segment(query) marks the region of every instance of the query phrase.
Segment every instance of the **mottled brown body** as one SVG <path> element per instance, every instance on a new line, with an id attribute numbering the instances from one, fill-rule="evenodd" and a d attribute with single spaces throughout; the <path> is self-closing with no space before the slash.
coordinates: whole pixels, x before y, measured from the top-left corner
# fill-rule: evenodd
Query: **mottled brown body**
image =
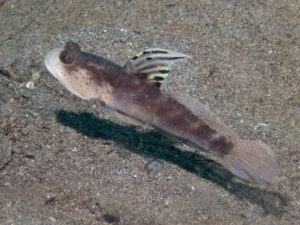
<path id="1" fill-rule="evenodd" d="M 119 66 L 110 62 L 103 58 L 92 54 L 83 52 L 75 46 L 69 46 L 63 54 L 73 58 L 72 69 L 83 68 L 92 73 L 92 79 L 100 86 L 105 86 L 109 85 L 112 92 L 110 93 L 112 99 L 118 99 L 119 103 L 115 103 L 113 107 L 117 110 L 130 116 L 138 120 L 146 122 L 153 126 L 164 130 L 189 141 L 210 150 L 219 155 L 228 154 L 234 144 L 227 137 L 220 135 L 197 116 L 192 113 L 186 106 L 180 103 L 176 99 L 162 94 L 160 88 L 137 74 L 128 74 Z M 135 105 L 131 107 L 138 107 L 141 113 L 130 114 L 130 110 L 126 109 L 132 104 Z M 106 98 L 106 103 L 110 105 L 110 100 Z M 125 100 L 124 104 L 121 103 Z"/>
<path id="2" fill-rule="evenodd" d="M 174 60 L 179 60 L 188 56 L 164 49 L 152 48 L 139 53 L 134 57 L 123 67 L 115 64 L 103 58 L 80 50 L 78 44 L 70 42 L 64 49 L 53 49 L 45 56 L 45 64 L 49 71 L 72 93 L 85 100 L 95 99 L 105 103 L 109 107 L 132 122 L 137 121 L 148 124 L 163 131 L 219 156 L 223 165 L 236 175 L 246 179 L 258 182 L 271 182 L 278 167 L 276 158 L 272 150 L 262 142 L 258 141 L 243 140 L 233 131 L 219 120 L 210 110 L 194 99 L 186 95 L 174 91 L 168 94 L 162 93 L 159 87 L 161 82 L 169 71 L 168 62 Z"/>

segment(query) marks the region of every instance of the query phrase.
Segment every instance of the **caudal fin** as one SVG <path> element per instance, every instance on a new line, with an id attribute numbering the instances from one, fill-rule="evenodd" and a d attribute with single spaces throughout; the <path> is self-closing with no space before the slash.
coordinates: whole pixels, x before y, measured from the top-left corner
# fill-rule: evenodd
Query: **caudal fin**
<path id="1" fill-rule="evenodd" d="M 260 183 L 270 183 L 275 175 L 278 168 L 278 163 L 276 157 L 274 153 L 270 148 L 270 147 L 260 141 L 243 140 L 239 138 L 234 138 L 234 146 L 232 150 L 224 157 L 223 165 L 227 168 L 233 173 L 238 176 L 248 180 L 253 181 Z"/>

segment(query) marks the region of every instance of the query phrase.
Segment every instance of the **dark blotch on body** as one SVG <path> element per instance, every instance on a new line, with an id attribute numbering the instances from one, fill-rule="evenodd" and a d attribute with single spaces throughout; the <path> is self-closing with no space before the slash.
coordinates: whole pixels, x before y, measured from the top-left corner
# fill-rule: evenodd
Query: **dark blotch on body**
<path id="1" fill-rule="evenodd" d="M 210 145 L 209 145 L 212 150 L 221 154 L 221 156 L 229 154 L 230 151 L 233 147 L 233 143 L 225 139 L 227 138 L 223 136 L 219 136 L 221 137 L 215 138 L 211 141 L 210 140 Z"/>

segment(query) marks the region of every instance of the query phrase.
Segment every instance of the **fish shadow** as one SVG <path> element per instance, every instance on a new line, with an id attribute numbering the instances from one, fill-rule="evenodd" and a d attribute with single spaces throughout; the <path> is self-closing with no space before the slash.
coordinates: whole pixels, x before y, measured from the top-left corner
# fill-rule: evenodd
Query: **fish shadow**
<path id="1" fill-rule="evenodd" d="M 76 113 L 62 110 L 56 111 L 56 116 L 59 123 L 72 128 L 85 135 L 92 138 L 99 138 L 112 140 L 119 145 L 135 153 L 151 158 L 164 160 L 174 164 L 205 179 L 218 185 L 239 198 L 245 200 L 249 203 L 260 205 L 264 210 L 265 215 L 270 214 L 279 216 L 286 212 L 286 207 L 288 203 L 288 198 L 280 193 L 266 190 L 252 186 L 246 182 L 240 180 L 218 163 L 202 155 L 192 152 L 182 150 L 174 146 L 175 141 L 167 137 L 156 131 L 140 131 L 132 126 L 122 126 L 107 120 L 95 117 L 93 114 L 85 112 L 81 113 Z"/>

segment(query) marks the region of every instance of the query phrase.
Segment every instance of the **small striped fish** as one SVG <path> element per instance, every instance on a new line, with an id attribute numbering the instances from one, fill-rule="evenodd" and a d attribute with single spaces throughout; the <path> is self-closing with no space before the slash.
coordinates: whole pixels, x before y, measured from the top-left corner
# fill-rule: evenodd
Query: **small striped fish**
<path id="1" fill-rule="evenodd" d="M 45 57 L 45 64 L 50 73 L 56 77 L 70 92 L 85 100 L 96 99 L 104 103 L 120 117 L 132 124 L 146 124 L 179 138 L 199 148 L 207 151 L 219 157 L 222 165 L 238 176 L 247 180 L 263 183 L 269 183 L 275 175 L 278 166 L 276 157 L 270 147 L 260 141 L 243 140 L 232 130 L 222 122 L 207 108 L 199 102 L 186 94 L 176 91 L 165 94 L 160 90 L 160 85 L 167 76 L 172 63 L 188 58 L 187 55 L 159 48 L 150 48 L 139 53 L 126 63 L 124 67 L 119 66 L 104 58 L 82 51 L 77 43 L 68 42 L 64 48 L 52 49 Z"/>

